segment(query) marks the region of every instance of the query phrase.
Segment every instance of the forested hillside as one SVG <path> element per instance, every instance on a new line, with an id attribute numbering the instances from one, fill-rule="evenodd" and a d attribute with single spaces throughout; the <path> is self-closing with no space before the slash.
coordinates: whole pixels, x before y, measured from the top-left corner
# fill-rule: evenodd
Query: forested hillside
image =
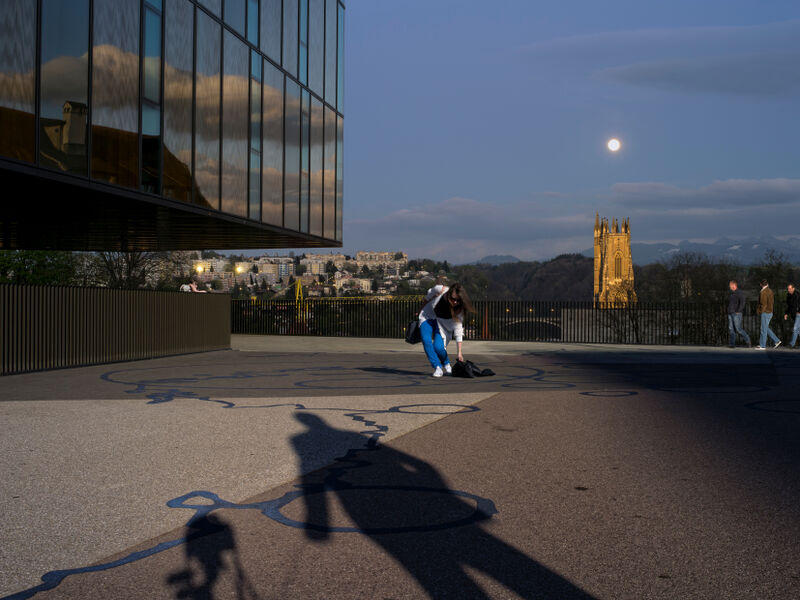
<path id="1" fill-rule="evenodd" d="M 683 253 L 672 256 L 668 261 L 634 267 L 635 291 L 640 302 L 724 302 L 729 294 L 728 281 L 735 278 L 748 299 L 757 299 L 760 281 L 767 278 L 781 303 L 788 283 L 800 284 L 800 269 L 783 255 L 773 251 L 767 251 L 759 264 L 745 266 L 695 253 Z M 475 299 L 592 301 L 593 288 L 593 259 L 579 254 L 565 254 L 545 262 L 516 262 L 494 266 L 482 264 L 451 267 L 445 263 L 425 262 L 425 269 L 433 274 L 446 275 L 449 281 L 461 281 Z"/>
<path id="2" fill-rule="evenodd" d="M 495 266 L 483 265 L 472 265 L 455 267 L 452 274 L 455 278 L 463 283 L 476 299 L 530 300 L 591 300 L 593 280 L 593 259 L 576 254 L 566 254 L 545 262 L 515 262 Z"/>

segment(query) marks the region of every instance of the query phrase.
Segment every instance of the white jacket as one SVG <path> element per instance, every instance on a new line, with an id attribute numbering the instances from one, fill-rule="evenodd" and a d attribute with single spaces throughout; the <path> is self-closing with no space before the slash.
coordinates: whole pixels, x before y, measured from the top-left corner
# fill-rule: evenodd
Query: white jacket
<path id="1" fill-rule="evenodd" d="M 463 325 L 464 313 L 459 314 L 450 319 L 443 319 L 435 314 L 434 309 L 438 302 L 444 298 L 444 293 L 448 291 L 449 287 L 441 285 L 437 285 L 427 291 L 426 298 L 427 302 L 420 312 L 419 317 L 419 322 L 422 323 L 427 320 L 436 319 L 440 333 L 444 341 L 445 347 L 452 338 L 457 342 L 463 342 Z"/>

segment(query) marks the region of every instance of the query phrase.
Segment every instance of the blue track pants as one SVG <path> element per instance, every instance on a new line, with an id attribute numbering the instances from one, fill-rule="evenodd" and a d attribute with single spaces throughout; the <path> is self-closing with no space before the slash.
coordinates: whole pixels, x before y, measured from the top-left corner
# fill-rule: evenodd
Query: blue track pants
<path id="1" fill-rule="evenodd" d="M 435 319 L 428 319 L 419 325 L 423 347 L 432 367 L 441 367 L 450 364 L 445 347 L 443 339 L 439 330 L 438 324 Z"/>

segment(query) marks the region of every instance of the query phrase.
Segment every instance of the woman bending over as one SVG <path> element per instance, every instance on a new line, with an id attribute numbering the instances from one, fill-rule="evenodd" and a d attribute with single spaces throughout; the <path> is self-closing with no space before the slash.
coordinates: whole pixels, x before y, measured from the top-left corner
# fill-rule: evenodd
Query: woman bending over
<path id="1" fill-rule="evenodd" d="M 452 368 L 445 348 L 451 339 L 456 339 L 459 361 L 463 361 L 462 349 L 464 316 L 466 312 L 475 312 L 466 291 L 460 284 L 456 283 L 451 286 L 437 285 L 429 290 L 425 298 L 425 302 L 419 314 L 419 325 L 423 347 L 432 367 L 434 368 L 433 377 L 441 377 L 443 373 L 452 374 Z"/>

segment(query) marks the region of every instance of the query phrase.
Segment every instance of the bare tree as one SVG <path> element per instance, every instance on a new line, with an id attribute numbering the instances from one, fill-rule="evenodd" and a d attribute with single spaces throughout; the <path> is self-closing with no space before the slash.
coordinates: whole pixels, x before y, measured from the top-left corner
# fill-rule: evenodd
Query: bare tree
<path id="1" fill-rule="evenodd" d="M 189 277 L 191 272 L 191 259 L 194 253 L 188 252 L 98 252 L 97 257 L 97 269 L 100 281 L 109 287 L 128 289 L 150 288 L 159 289 L 177 289 L 181 282 Z"/>

